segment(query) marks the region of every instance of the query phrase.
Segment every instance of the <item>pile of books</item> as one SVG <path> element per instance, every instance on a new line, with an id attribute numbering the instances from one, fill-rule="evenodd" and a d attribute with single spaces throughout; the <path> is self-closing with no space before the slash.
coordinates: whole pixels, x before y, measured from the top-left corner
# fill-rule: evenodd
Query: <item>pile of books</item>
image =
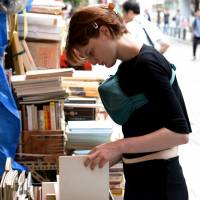
<path id="1" fill-rule="evenodd" d="M 27 80 L 17 82 L 13 82 L 13 86 L 17 96 L 19 100 L 23 102 L 38 101 L 46 100 L 53 99 L 51 100 L 60 99 L 65 99 L 67 96 L 67 92 L 65 88 L 63 86 L 63 81 L 61 77 L 54 77 L 50 78 L 43 78 L 39 79 Z"/>
<path id="2" fill-rule="evenodd" d="M 120 162 L 116 164 L 110 168 L 109 173 L 109 184 L 110 190 L 112 194 L 116 200 L 122 200 L 124 195 L 124 190 L 125 182 L 123 170 L 123 166 L 122 162 Z"/>
<path id="3" fill-rule="evenodd" d="M 37 0 L 33 0 L 32 4 L 32 8 L 31 12 L 18 14 L 17 34 L 20 38 L 26 38 L 27 46 L 34 61 L 36 67 L 40 69 L 53 68 L 60 68 L 60 56 L 64 48 L 67 34 L 67 30 L 66 21 L 63 15 L 63 9 L 66 5 L 62 2 L 64 1 L 48 0 L 43 1 Z M 30 67 L 26 66 L 26 72 L 33 69 Z M 22 50 L 18 50 L 15 54 L 20 53 L 18 52 L 23 52 L 23 47 Z M 23 75 L 23 71 L 19 73 Z M 17 57 L 23 57 L 23 53 L 22 56 Z"/>
<path id="4" fill-rule="evenodd" d="M 90 148 L 103 143 L 109 142 L 113 131 L 112 128 L 112 124 L 107 121 L 98 120 L 94 121 L 68 121 L 67 130 L 67 148 L 84 149 Z"/>
<path id="5" fill-rule="evenodd" d="M 56 7 L 50 6 L 45 8 L 44 2 L 43 5 L 40 0 L 40 3 L 36 4 L 37 3 L 36 1 L 34 5 L 33 3 L 33 8 L 32 13 L 26 13 L 26 15 L 22 14 L 24 13 L 18 15 L 18 29 L 19 35 L 20 37 L 24 37 L 24 30 L 26 30 L 26 26 L 25 22 L 27 21 L 27 22 L 28 27 L 27 38 L 38 39 L 56 41 L 60 41 L 62 40 L 64 31 L 66 31 L 66 24 L 63 18 L 62 13 L 57 12 L 58 15 L 57 15 L 50 13 L 51 8 L 53 12 L 53 8 L 54 9 L 58 11 L 61 11 L 62 7 L 63 4 Z M 41 12 L 33 13 L 34 9 L 35 11 L 39 10 L 41 11 L 45 9 L 50 12 Z M 28 19 L 24 20 L 25 16 Z"/>
<path id="6" fill-rule="evenodd" d="M 65 101 L 64 107 L 65 119 L 67 121 L 74 121 L 91 120 L 95 120 L 96 118 L 96 107 L 94 107 L 98 104 L 96 104 L 97 100 L 96 98 L 92 98 L 74 97 L 70 97 L 66 100 Z"/>
<path id="7" fill-rule="evenodd" d="M 65 6 L 66 5 L 62 2 L 64 1 L 48 0 L 43 1 L 39 0 L 33 0 L 32 4 L 32 8 L 31 12 L 38 13 L 43 13 L 55 15 L 59 15 L 63 14 L 63 11 L 62 11 Z"/>
<path id="8" fill-rule="evenodd" d="M 12 77 L 12 84 L 15 92 L 20 102 L 42 101 L 47 100 L 65 99 L 68 95 L 68 93 L 65 87 L 64 88 L 64 83 L 63 76 L 71 76 L 73 71 L 72 69 L 50 69 L 46 70 L 41 70 L 29 71 L 25 76 L 21 75 L 15 76 Z"/>

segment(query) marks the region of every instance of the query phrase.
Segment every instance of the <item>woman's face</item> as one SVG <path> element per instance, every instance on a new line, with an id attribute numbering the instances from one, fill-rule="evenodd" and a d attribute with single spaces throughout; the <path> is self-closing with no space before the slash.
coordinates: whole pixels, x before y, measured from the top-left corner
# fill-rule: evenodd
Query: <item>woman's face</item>
<path id="1" fill-rule="evenodd" d="M 113 39 L 107 27 L 103 26 L 102 25 L 99 29 L 99 31 L 100 33 L 98 38 L 92 38 L 90 39 L 88 44 L 82 47 L 78 47 L 77 49 L 81 55 L 82 56 L 85 58 L 89 59 L 92 64 L 95 65 L 95 64 L 104 65 L 109 68 L 110 67 L 112 67 L 115 63 L 117 58 L 116 39 Z"/>

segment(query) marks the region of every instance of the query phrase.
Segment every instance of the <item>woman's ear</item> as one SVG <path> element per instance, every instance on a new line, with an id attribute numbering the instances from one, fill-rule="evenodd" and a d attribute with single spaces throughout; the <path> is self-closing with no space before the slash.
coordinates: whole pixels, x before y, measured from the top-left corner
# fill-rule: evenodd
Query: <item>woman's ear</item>
<path id="1" fill-rule="evenodd" d="M 111 34 L 109 29 L 107 29 L 109 28 L 103 25 L 99 28 L 100 37 L 102 37 L 102 36 L 109 39 L 111 38 Z"/>

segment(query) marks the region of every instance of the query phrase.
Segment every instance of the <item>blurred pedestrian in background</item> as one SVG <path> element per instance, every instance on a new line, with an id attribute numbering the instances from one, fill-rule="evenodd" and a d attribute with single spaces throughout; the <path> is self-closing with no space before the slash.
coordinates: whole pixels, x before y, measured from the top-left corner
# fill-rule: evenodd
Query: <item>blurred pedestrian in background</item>
<path id="1" fill-rule="evenodd" d="M 169 33 L 169 21 L 170 15 L 168 10 L 165 10 L 164 15 L 164 23 L 163 32 L 168 35 Z"/>
<path id="2" fill-rule="evenodd" d="M 144 12 L 144 18 L 145 18 L 150 21 L 151 21 L 151 19 L 148 9 L 145 9 Z"/>
<path id="3" fill-rule="evenodd" d="M 129 0 L 123 3 L 122 7 L 123 17 L 126 24 L 126 26 L 128 30 L 133 36 L 133 38 L 137 41 L 143 42 L 145 44 L 152 46 L 158 50 L 162 54 L 166 52 L 166 50 L 170 47 L 169 42 L 165 37 L 159 28 L 154 24 L 146 19 L 141 15 L 140 14 L 140 7 L 138 3 Z"/>
<path id="4" fill-rule="evenodd" d="M 157 25 L 160 29 L 161 19 L 161 11 L 159 9 L 157 12 Z"/>
<path id="5" fill-rule="evenodd" d="M 180 30 L 181 21 L 181 16 L 180 11 L 181 10 L 177 9 L 175 17 L 175 38 L 177 35 L 179 39 L 180 37 L 181 28 Z"/>
<path id="6" fill-rule="evenodd" d="M 197 10 L 195 19 L 194 20 L 192 26 L 193 42 L 193 58 L 195 61 L 196 57 L 196 53 L 197 47 L 200 42 L 200 10 Z"/>

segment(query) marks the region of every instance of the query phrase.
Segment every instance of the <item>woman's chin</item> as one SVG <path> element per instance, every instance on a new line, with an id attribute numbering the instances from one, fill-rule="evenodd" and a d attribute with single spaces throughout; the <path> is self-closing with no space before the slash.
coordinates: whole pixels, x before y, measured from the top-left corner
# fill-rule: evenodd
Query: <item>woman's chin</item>
<path id="1" fill-rule="evenodd" d="M 116 59 L 115 61 L 111 63 L 112 62 L 108 63 L 105 63 L 105 65 L 107 68 L 111 68 L 112 67 L 116 64 Z"/>

